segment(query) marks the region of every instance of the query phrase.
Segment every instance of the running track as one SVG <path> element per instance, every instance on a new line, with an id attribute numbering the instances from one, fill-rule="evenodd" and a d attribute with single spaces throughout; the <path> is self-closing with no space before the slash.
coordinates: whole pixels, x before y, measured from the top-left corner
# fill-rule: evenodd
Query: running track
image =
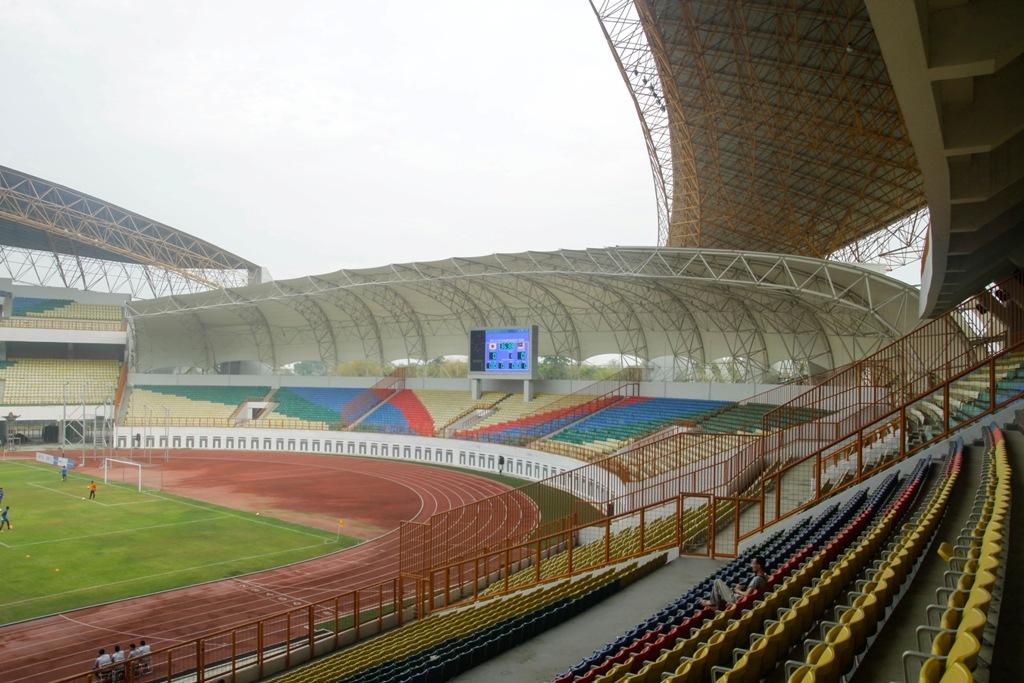
<path id="1" fill-rule="evenodd" d="M 398 532 L 394 530 L 349 549 L 296 564 L 243 576 L 88 608 L 0 628 L 0 679 L 5 683 L 33 683 L 52 680 L 88 671 L 99 648 L 144 638 L 156 649 L 186 641 L 204 633 L 234 626 L 347 591 L 393 578 L 398 572 Z M 259 471 L 258 463 L 300 465 L 319 481 L 334 479 L 339 487 L 345 487 L 347 473 L 357 473 L 361 485 L 367 476 L 379 479 L 391 490 L 398 484 L 419 500 L 419 510 L 413 521 L 425 521 L 429 516 L 508 490 L 503 484 L 466 473 L 404 462 L 351 457 L 271 453 L 267 454 L 197 452 L 176 453 L 171 461 L 194 460 L 197 466 L 235 467 L 243 460 L 247 471 Z M 525 530 L 537 525 L 537 509 L 530 499 L 516 494 L 500 516 L 482 521 L 467 515 L 454 522 L 467 531 L 479 529 L 479 541 L 486 543 L 499 540 L 514 530 Z M 300 487 L 291 491 L 299 504 L 309 507 Z"/>

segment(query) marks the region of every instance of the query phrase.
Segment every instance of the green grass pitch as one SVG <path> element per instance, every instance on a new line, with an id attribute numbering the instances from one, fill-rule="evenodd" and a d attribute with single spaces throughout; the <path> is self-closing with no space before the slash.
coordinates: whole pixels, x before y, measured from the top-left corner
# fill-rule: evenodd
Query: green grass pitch
<path id="1" fill-rule="evenodd" d="M 97 501 L 87 500 L 89 476 L 71 473 L 67 482 L 61 482 L 57 467 L 19 461 L 0 462 L 0 485 L 6 490 L 3 505 L 9 505 L 13 531 L 0 531 L 0 624 L 143 594 L 236 575 L 319 556 L 356 543 L 356 539 L 323 531 L 160 492 L 139 492 L 131 486 L 98 483 Z"/>

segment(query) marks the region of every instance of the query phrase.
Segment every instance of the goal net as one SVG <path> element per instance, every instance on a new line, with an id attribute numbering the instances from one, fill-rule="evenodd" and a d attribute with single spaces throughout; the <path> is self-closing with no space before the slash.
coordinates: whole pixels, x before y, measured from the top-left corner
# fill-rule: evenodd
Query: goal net
<path id="1" fill-rule="evenodd" d="M 104 458 L 103 463 L 103 469 L 104 483 L 108 484 L 112 482 L 117 483 L 131 484 L 137 486 L 137 491 L 142 492 L 143 488 L 143 468 L 142 464 L 131 461 L 112 458 Z"/>

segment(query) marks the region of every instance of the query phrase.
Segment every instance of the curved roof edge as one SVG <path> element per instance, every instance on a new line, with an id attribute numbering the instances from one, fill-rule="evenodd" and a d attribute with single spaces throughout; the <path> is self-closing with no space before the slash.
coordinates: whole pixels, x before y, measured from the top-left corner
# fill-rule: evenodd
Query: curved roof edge
<path id="1" fill-rule="evenodd" d="M 256 264 L 199 238 L 79 191 L 0 165 L 0 244 L 24 249 L 159 268 L 213 287 L 224 286 L 215 273 L 225 270 L 244 270 L 257 278 L 261 268 Z"/>
<path id="2" fill-rule="evenodd" d="M 673 377 L 693 376 L 693 369 L 729 359 L 742 365 L 736 379 L 761 381 L 783 362 L 813 370 L 837 367 L 863 356 L 909 331 L 917 322 L 917 289 L 869 269 L 839 262 L 774 254 L 686 248 L 616 247 L 612 248 L 497 254 L 339 271 L 245 287 L 129 303 L 128 310 L 135 341 L 137 371 L 184 365 L 209 368 L 226 360 L 253 360 L 273 368 L 298 360 L 321 360 L 329 364 L 360 358 L 383 362 L 465 353 L 468 328 L 537 323 L 541 328 L 541 353 L 581 360 L 600 354 L 618 354 L 644 362 L 671 363 Z"/>

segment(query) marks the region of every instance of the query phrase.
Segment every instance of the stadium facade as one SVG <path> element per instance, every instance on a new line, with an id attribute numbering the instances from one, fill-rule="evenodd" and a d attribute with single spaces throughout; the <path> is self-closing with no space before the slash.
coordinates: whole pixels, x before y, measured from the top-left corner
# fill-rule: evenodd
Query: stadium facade
<path id="1" fill-rule="evenodd" d="M 496 513 L 495 500 L 403 526 L 396 536 L 398 572 L 373 585 L 378 631 L 482 595 L 545 582 L 553 560 L 563 577 L 660 550 L 732 558 L 762 542 L 771 531 L 799 528 L 837 491 L 867 506 L 857 519 L 868 520 L 904 478 L 895 513 L 914 504 L 932 459 L 947 458 L 950 486 L 963 459 L 963 438 L 986 437 L 989 507 L 1004 513 L 1007 467 L 1001 430 L 979 424 L 994 415 L 1004 420 L 1024 396 L 1024 281 L 1021 277 L 1024 108 L 1020 3 L 892 3 L 885 0 L 828 0 L 803 4 L 699 0 L 595 0 L 592 5 L 636 106 L 654 175 L 659 245 L 460 257 L 271 281 L 262 267 L 200 239 L 66 187 L 0 167 L 0 274 L 5 275 L 0 333 L 3 410 L 31 411 L 36 421 L 58 422 L 62 446 L 93 439 L 96 448 L 297 451 L 420 461 L 540 480 L 534 491 L 576 496 L 543 548 L 529 530 L 487 547 L 465 523 Z M 412 362 L 466 352 L 471 327 L 539 324 L 541 353 L 575 362 L 610 353 L 639 368 L 660 368 L 686 411 L 651 419 L 643 384 L 627 374 L 542 399 L 540 408 L 524 408 L 508 388 L 457 400 L 407 388 L 401 373 L 349 387 L 328 378 L 285 378 L 280 370 L 296 360 Z M 260 616 L 259 624 L 163 645 L 158 676 L 215 675 L 273 661 L 274 670 L 342 646 L 340 623 L 353 620 L 343 638 L 359 639 L 360 591 L 332 595 L 334 632 L 318 633 L 324 602 Z M 807 381 L 725 401 L 709 401 L 709 383 L 688 383 L 727 363 L 744 389 L 790 376 Z M 885 276 L 883 267 L 904 264 L 924 258 L 922 291 Z M 260 639 L 245 653 L 223 651 L 247 628 Z M 1001 553 L 1002 522 L 985 536 L 986 552 Z M 68 638 L 94 651 L 109 631 Z M 627 429 L 599 418 L 625 406 Z M 114 615 L 109 630 L 135 633 Z M 293 639 L 292 623 L 309 625 L 306 633 Z M 286 630 L 262 639 L 274 620 Z M 830 549 L 857 536 L 840 532 Z M 890 532 L 890 515 L 875 527 Z"/>

